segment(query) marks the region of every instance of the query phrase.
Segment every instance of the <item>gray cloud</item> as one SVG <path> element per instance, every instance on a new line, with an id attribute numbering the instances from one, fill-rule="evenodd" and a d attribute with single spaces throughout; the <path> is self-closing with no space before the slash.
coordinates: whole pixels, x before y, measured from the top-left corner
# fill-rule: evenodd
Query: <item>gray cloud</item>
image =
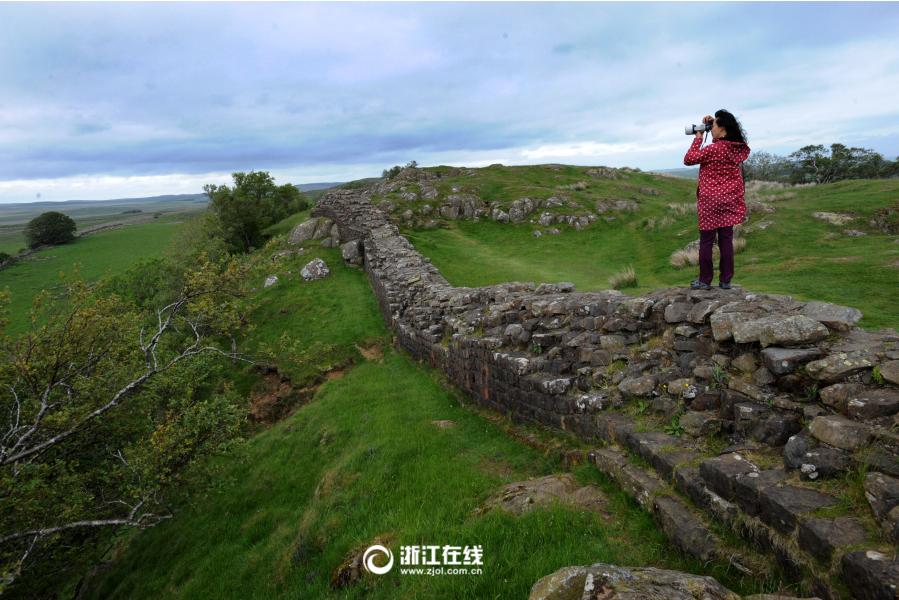
<path id="1" fill-rule="evenodd" d="M 525 163 L 537 148 L 585 147 L 601 154 L 563 154 L 571 162 L 622 162 L 651 169 L 679 164 L 680 127 L 707 112 L 726 105 L 742 117 L 752 139 L 768 150 L 783 151 L 805 139 L 870 140 L 878 149 L 897 149 L 899 114 L 889 101 L 899 81 L 899 54 L 891 37 L 899 22 L 896 5 L 742 4 L 337 4 L 120 4 L 0 4 L 0 180 L 47 179 L 77 176 L 223 172 L 256 168 L 310 173 L 373 170 L 408 160 L 473 162 L 498 157 Z M 878 136 L 859 128 L 870 121 L 878 124 Z M 861 30 L 844 24 L 865 23 Z"/>

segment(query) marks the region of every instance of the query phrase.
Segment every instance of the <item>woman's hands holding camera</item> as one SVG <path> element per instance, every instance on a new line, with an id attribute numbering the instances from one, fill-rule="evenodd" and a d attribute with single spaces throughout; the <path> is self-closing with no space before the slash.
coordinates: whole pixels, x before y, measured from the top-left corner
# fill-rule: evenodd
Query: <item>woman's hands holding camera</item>
<path id="1" fill-rule="evenodd" d="M 707 131 L 710 125 L 713 123 L 714 119 L 711 115 L 707 115 L 701 118 L 701 122 L 707 126 Z M 695 138 L 704 138 L 704 132 L 698 130 L 695 134 Z"/>

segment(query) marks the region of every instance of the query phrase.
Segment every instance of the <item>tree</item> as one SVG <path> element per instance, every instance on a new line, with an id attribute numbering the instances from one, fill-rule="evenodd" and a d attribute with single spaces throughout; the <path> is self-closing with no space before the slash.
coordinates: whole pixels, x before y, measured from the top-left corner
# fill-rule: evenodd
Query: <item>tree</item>
<path id="1" fill-rule="evenodd" d="M 215 356 L 235 356 L 219 345 L 240 329 L 244 275 L 237 261 L 219 264 L 201 260 L 178 278 L 176 290 L 161 276 L 154 295 L 144 289 L 144 297 L 169 297 L 166 304 L 150 313 L 100 284 L 93 287 L 77 280 L 65 283 L 63 297 L 39 296 L 30 331 L 16 339 L 0 335 L 0 500 L 0 589 L 15 587 L 20 595 L 43 597 L 54 595 L 53 584 L 64 573 L 78 574 L 101 554 L 99 543 L 118 527 L 147 528 L 172 517 L 169 498 L 199 457 L 222 449 L 238 435 L 246 411 L 238 394 L 221 382 L 224 363 Z"/>
<path id="2" fill-rule="evenodd" d="M 778 181 L 784 181 L 788 180 L 792 166 L 789 160 L 781 156 L 763 151 L 752 152 L 749 158 L 744 162 L 744 168 L 747 180 Z"/>
<path id="3" fill-rule="evenodd" d="M 33 219 L 27 224 L 24 233 L 28 247 L 35 248 L 41 245 L 63 244 L 73 240 L 76 229 L 76 222 L 66 215 L 56 211 L 48 211 Z"/>
<path id="4" fill-rule="evenodd" d="M 255 172 L 245 173 L 232 173 L 234 187 L 209 185 L 203 187 L 210 200 L 210 208 L 215 219 L 220 234 L 232 252 L 244 253 L 260 246 L 265 240 L 264 229 L 290 215 L 308 207 L 308 203 L 298 189 L 290 184 L 276 186 L 269 172 Z"/>

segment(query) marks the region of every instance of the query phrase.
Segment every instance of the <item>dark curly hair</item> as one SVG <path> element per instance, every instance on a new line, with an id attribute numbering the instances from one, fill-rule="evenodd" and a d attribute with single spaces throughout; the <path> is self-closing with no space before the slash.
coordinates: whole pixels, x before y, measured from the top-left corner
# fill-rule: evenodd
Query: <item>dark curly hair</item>
<path id="1" fill-rule="evenodd" d="M 739 122 L 733 114 L 723 108 L 715 112 L 715 118 L 718 126 L 726 129 L 727 135 L 722 139 L 730 141 L 746 143 L 746 134 Z"/>

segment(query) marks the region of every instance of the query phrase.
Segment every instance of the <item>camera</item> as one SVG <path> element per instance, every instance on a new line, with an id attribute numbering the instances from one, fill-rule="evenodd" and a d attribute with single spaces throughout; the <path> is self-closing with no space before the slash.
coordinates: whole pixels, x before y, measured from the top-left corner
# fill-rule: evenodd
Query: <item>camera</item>
<path id="1" fill-rule="evenodd" d="M 711 123 L 705 123 L 697 125 L 696 124 L 685 126 L 685 135 L 694 135 L 699 132 L 710 131 L 712 127 Z"/>

